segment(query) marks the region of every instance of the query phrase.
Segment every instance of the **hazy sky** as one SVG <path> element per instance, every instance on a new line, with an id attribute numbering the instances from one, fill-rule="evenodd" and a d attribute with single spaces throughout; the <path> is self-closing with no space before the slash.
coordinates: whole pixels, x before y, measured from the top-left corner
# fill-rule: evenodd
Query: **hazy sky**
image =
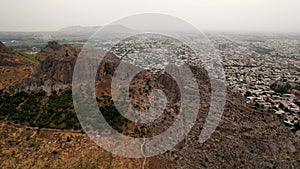
<path id="1" fill-rule="evenodd" d="M 0 31 L 52 31 L 57 30 L 63 27 L 77 25 L 87 26 L 104 25 L 108 24 L 123 17 L 141 13 L 160 13 L 172 15 L 183 19 L 203 30 L 240 31 L 281 31 L 300 32 L 300 0 L 0 0 Z"/>

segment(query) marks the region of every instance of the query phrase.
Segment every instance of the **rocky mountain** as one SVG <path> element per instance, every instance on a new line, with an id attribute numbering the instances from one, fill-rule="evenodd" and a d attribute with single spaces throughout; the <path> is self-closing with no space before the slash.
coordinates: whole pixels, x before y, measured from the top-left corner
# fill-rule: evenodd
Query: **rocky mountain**
<path id="1" fill-rule="evenodd" d="M 32 76 L 24 80 L 19 86 L 18 91 L 36 91 L 41 90 L 46 91 L 48 95 L 53 91 L 58 91 L 66 89 L 71 87 L 72 80 L 73 76 L 73 72 L 76 60 L 80 51 L 80 49 L 75 48 L 68 44 L 64 44 L 62 45 L 54 41 L 51 41 L 37 54 L 46 58 L 38 64 L 36 69 L 36 73 Z M 106 58 L 104 63 L 102 67 L 100 65 L 99 69 L 98 74 L 96 78 L 100 80 L 100 77 L 108 74 L 112 75 L 117 62 L 116 57 L 112 57 L 111 53 L 109 53 Z M 81 65 L 82 72 L 89 72 L 90 70 L 89 66 L 90 66 L 96 63 L 92 60 L 89 60 L 88 63 Z M 97 52 L 105 52 L 103 51 L 97 50 Z M 86 74 L 81 77 L 85 78 Z"/>
<path id="2" fill-rule="evenodd" d="M 69 33 L 74 32 L 72 33 L 87 32 L 94 32 L 101 28 L 101 26 L 92 26 L 88 27 L 80 26 L 68 26 L 70 27 L 65 27 L 57 31 L 60 32 L 64 32 Z"/>
<path id="3" fill-rule="evenodd" d="M 289 130 L 273 112 L 267 112 L 263 110 L 250 108 L 246 103 L 245 99 L 239 94 L 228 89 L 225 110 L 219 125 L 216 130 L 206 142 L 201 144 L 198 140 L 200 134 L 210 107 L 211 92 L 209 79 L 206 71 L 202 68 L 190 66 L 199 86 L 201 99 L 198 117 L 194 126 L 186 138 L 181 142 L 172 150 L 148 160 L 149 168 L 260 168 L 300 168 L 300 144 L 299 136 Z M 53 91 L 60 91 L 71 87 L 72 75 L 75 62 L 80 51 L 69 45 L 62 45 L 55 42 L 49 42 L 47 46 L 41 50 L 40 55 L 46 56 L 45 60 L 40 62 L 36 69 L 36 74 L 24 80 L 18 90 L 29 91 L 45 90 L 50 96 Z M 180 104 L 177 84 L 168 74 L 153 74 L 146 71 L 143 71 L 134 78 L 131 84 L 132 103 L 142 109 L 147 108 L 149 102 L 147 97 L 152 88 L 165 88 L 163 92 L 168 93 L 167 98 L 175 98 L 175 100 L 168 100 L 175 105 L 170 105 L 170 107 Z M 96 93 L 100 106 L 110 106 L 104 110 L 112 114 L 113 102 L 108 99 L 111 95 L 111 78 L 120 60 L 112 54 L 109 54 L 105 60 L 100 66 L 97 76 Z M 147 130 L 146 134 L 153 135 L 163 132 L 168 126 L 172 125 L 176 112 L 172 114 L 170 110 L 165 110 L 165 113 L 153 123 L 144 126 Z M 123 134 L 137 137 L 142 135 L 136 133 L 142 125 L 133 123 L 120 118 L 118 114 L 112 117 L 108 117 L 109 120 L 118 124 Z M 82 67 L 83 71 L 88 70 L 88 63 Z M 64 151 L 61 147 L 58 151 Z"/>
<path id="4" fill-rule="evenodd" d="M 71 86 L 69 85 L 72 81 L 72 74 L 77 56 L 80 50 L 74 48 L 70 45 L 61 45 L 54 41 L 51 41 L 37 54 L 45 57 L 45 59 L 39 63 L 36 70 L 36 74 L 29 78 L 25 79 L 23 83 L 19 86 L 19 90 L 30 91 L 36 91 L 41 89 L 45 91 L 49 94 L 52 90 L 56 91 L 64 89 Z"/>
<path id="5" fill-rule="evenodd" d="M 33 74 L 34 70 L 35 63 L 34 63 L 28 59 L 22 56 L 18 53 L 8 48 L 1 42 L 0 43 L 0 90 L 4 89 L 5 90 L 11 90 L 9 89 L 15 86 L 28 77 L 32 74 Z"/>
<path id="6" fill-rule="evenodd" d="M 61 45 L 56 42 L 49 42 L 47 46 L 40 51 L 39 55 L 43 55 L 47 58 L 41 62 L 38 68 L 37 73 L 38 75 L 42 75 L 47 78 L 50 78 L 57 82 L 60 82 L 64 84 L 71 83 L 72 79 L 72 74 L 77 56 L 79 51 L 71 46 L 72 45 Z"/>

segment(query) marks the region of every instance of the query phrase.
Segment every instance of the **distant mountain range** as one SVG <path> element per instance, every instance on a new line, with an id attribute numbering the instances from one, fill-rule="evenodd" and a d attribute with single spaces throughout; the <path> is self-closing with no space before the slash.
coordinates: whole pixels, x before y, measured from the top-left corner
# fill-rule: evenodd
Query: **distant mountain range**
<path id="1" fill-rule="evenodd" d="M 131 32 L 135 32 L 138 30 L 134 30 L 124 26 L 120 25 L 109 25 L 107 26 L 71 26 L 63 28 L 57 31 L 57 32 L 66 33 L 82 33 L 87 32 L 85 33 L 95 32 L 99 30 L 104 29 L 101 31 L 109 32 L 126 33 Z"/>

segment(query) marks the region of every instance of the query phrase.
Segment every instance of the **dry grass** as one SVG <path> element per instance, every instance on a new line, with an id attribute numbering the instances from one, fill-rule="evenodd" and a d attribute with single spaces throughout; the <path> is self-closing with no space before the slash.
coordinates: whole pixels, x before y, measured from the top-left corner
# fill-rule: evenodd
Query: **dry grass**
<path id="1" fill-rule="evenodd" d="M 80 133 L 75 133 L 67 131 L 60 131 L 42 130 L 40 131 L 32 129 L 29 130 L 24 127 L 18 127 L 6 124 L 1 122 L 0 127 L 1 131 L 0 140 L 0 168 L 29 168 L 33 169 L 46 168 L 90 168 L 104 168 L 102 169 L 113 168 L 127 169 L 134 168 L 141 168 L 143 159 L 132 159 L 119 157 L 107 152 L 99 147 L 84 134 Z M 70 139 L 70 143 L 66 141 Z M 149 163 L 148 159 L 146 163 Z"/>
<path id="2" fill-rule="evenodd" d="M 34 70 L 32 66 L 20 66 L 12 67 L 4 66 L 0 66 L 0 90 L 5 89 L 3 88 L 7 89 L 11 86 L 13 86 L 19 83 L 29 76 L 34 73 Z"/>

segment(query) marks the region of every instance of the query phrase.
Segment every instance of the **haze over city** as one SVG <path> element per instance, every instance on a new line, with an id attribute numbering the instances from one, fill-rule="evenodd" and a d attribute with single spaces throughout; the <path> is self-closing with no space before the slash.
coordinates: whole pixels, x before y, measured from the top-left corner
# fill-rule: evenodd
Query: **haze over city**
<path id="1" fill-rule="evenodd" d="M 199 169 L 214 168 L 218 169 L 247 168 L 271 168 L 275 169 L 300 168 L 300 0 L 294 0 L 45 0 L 1 0 L 0 12 L 0 168 L 94 169 L 98 168 L 115 169 L 123 168 L 130 169 Z"/>
<path id="2" fill-rule="evenodd" d="M 300 12 L 300 2 L 296 0 L 212 0 L 208 1 L 188 0 L 184 1 L 178 0 L 154 0 L 150 1 L 142 0 L 128 0 L 124 1 L 114 0 L 45 0 L 28 0 L 24 1 L 16 0 L 2 0 L 0 8 L 0 31 L 55 31 L 64 27 L 77 25 L 86 26 L 97 26 L 106 25 L 121 18 L 132 15 L 142 13 L 161 13 L 170 15 L 181 18 L 194 25 L 199 29 L 203 30 L 218 31 L 250 31 L 254 32 L 258 31 L 269 32 L 300 32 L 300 24 L 299 20 Z"/>

